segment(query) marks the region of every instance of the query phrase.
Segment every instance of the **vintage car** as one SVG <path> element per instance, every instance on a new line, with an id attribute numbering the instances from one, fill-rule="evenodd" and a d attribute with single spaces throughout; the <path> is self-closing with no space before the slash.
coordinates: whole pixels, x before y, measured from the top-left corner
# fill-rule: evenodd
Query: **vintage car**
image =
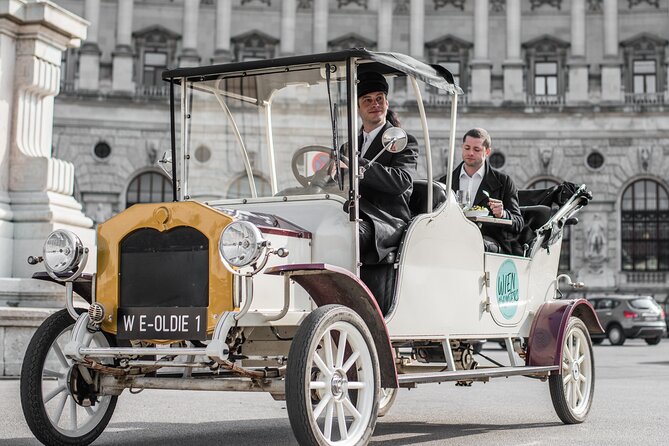
<path id="1" fill-rule="evenodd" d="M 300 445 L 356 445 L 370 442 L 378 418 L 393 404 L 399 388 L 449 381 L 462 385 L 517 375 L 547 380 L 556 413 L 564 423 L 581 423 L 590 411 L 594 388 L 594 358 L 589 334 L 603 331 L 588 301 L 563 299 L 561 289 L 580 285 L 557 273 L 563 227 L 578 221 L 574 216 L 592 197 L 582 185 L 555 211 L 533 221 L 521 256 L 485 252 L 479 224 L 504 224 L 488 216 L 466 216 L 450 189 L 433 180 L 433 155 L 423 94 L 437 95 L 451 107 L 447 116 L 429 116 L 449 139 L 443 171 L 453 171 L 456 139 L 456 111 L 461 91 L 448 71 L 399 54 L 353 49 L 339 52 L 169 70 L 162 75 L 171 87 L 171 150 L 160 162 L 173 180 L 174 202 L 135 205 L 97 226 L 97 252 L 90 252 L 73 233 L 59 229 L 47 237 L 42 255 L 28 259 L 33 265 L 42 262 L 47 272 L 36 272 L 35 277 L 64 284 L 68 307 L 50 316 L 38 329 L 26 352 L 21 379 L 21 401 L 27 424 L 43 444 L 90 444 L 105 430 L 123 390 L 162 389 L 238 391 L 263 391 L 286 403 L 290 424 Z M 380 262 L 361 262 L 359 239 L 359 183 L 365 172 L 359 162 L 357 81 L 365 70 L 383 74 L 391 85 L 390 100 L 402 97 L 402 106 L 414 112 L 420 151 L 418 171 L 425 179 L 415 179 L 410 203 L 413 215 L 398 246 Z M 485 339 L 503 339 L 507 350 L 502 360 L 475 356 L 475 346 Z M 397 153 L 405 149 L 408 133 L 395 126 L 384 134 L 384 150 Z M 386 295 L 373 295 L 361 276 L 391 281 Z M 82 273 L 89 255 L 97 256 L 96 274 Z M 74 307 L 74 292 L 87 301 L 87 309 Z"/>

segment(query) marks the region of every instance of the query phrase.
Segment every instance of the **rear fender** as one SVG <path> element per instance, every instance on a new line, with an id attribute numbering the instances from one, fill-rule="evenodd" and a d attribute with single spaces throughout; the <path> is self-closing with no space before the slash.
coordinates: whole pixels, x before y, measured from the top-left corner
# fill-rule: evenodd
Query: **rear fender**
<path id="1" fill-rule="evenodd" d="M 542 305 L 533 321 L 528 341 L 527 366 L 541 366 L 560 365 L 562 361 L 562 346 L 567 324 L 571 316 L 577 317 L 583 321 L 591 334 L 600 334 L 604 332 L 592 305 L 586 299 L 577 299 L 573 300 L 558 300 L 547 302 Z"/>
<path id="2" fill-rule="evenodd" d="M 398 388 L 397 377 L 392 348 L 383 316 L 374 297 L 365 284 L 357 277 L 345 269 L 327 264 L 296 264 L 270 267 L 265 270 L 265 274 L 278 275 L 287 275 L 305 289 L 318 307 L 329 304 L 337 304 L 345 306 L 356 312 L 366 323 L 374 340 L 380 367 L 381 387 L 386 388 Z"/>

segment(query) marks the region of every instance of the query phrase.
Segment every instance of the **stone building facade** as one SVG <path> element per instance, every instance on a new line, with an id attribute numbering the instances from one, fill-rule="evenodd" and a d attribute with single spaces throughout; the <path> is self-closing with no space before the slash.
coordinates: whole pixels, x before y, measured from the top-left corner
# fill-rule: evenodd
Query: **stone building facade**
<path id="1" fill-rule="evenodd" d="M 139 200 L 169 198 L 169 191 L 155 161 L 169 148 L 168 92 L 159 75 L 166 68 L 318 52 L 354 47 L 400 52 L 450 68 L 467 94 L 461 100 L 458 131 L 480 126 L 488 129 L 493 137 L 494 165 L 512 176 L 520 188 L 547 185 L 563 181 L 588 184 L 595 197 L 565 241 L 562 268 L 587 283 L 589 292 L 616 291 L 650 293 L 665 301 L 669 280 L 669 48 L 669 0 L 76 0 L 58 0 L 58 4 L 91 22 L 87 39 L 79 49 L 68 50 L 63 60 L 61 93 L 55 100 L 53 155 L 75 164 L 75 191 L 89 217 L 99 222 Z M 408 130 L 418 134 L 417 110 L 401 100 L 403 84 L 396 84 L 391 102 Z M 449 110 L 441 97 L 427 90 L 428 112 L 437 121 Z M 446 117 L 441 125 L 432 126 L 433 147 L 447 147 Z M 435 163 L 443 172 L 444 155 L 437 153 Z M 230 178 L 230 195 L 240 186 Z"/>

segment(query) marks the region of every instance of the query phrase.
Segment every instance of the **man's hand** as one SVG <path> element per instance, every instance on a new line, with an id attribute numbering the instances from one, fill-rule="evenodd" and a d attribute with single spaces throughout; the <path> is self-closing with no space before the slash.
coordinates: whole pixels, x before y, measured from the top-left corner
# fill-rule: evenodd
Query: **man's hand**
<path id="1" fill-rule="evenodd" d="M 492 198 L 488 198 L 488 204 L 493 214 L 496 218 L 504 218 L 504 209 L 503 202 L 500 200 Z"/>

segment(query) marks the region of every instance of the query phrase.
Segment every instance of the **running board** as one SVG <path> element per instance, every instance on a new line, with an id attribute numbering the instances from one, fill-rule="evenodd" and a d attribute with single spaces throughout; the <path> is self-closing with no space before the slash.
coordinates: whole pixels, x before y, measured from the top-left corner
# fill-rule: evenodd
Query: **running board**
<path id="1" fill-rule="evenodd" d="M 425 373 L 419 373 L 402 375 L 398 375 L 398 382 L 401 387 L 405 385 L 430 383 L 452 381 L 466 381 L 479 380 L 489 378 L 516 376 L 520 375 L 527 376 L 546 377 L 550 372 L 559 370 L 559 366 L 533 366 L 531 367 L 513 367 L 485 368 L 469 370 L 460 370 L 443 372 Z"/>

